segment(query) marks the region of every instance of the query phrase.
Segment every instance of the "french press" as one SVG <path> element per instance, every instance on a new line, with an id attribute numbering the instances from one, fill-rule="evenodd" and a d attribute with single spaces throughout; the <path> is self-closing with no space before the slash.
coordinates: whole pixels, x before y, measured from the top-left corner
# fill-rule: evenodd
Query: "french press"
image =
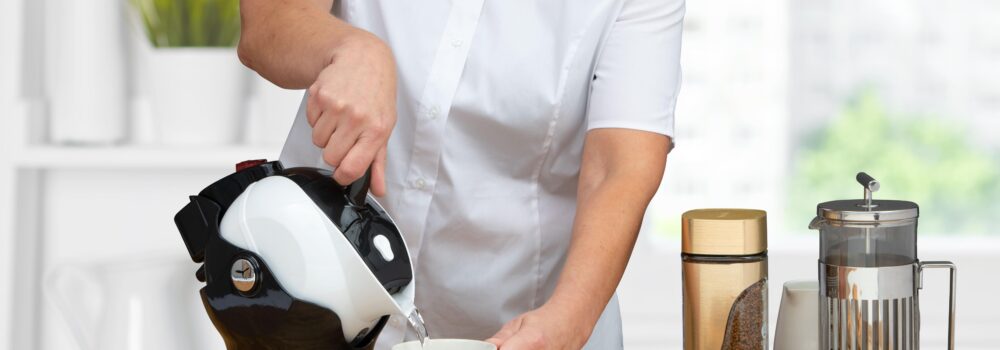
<path id="1" fill-rule="evenodd" d="M 863 171 L 855 177 L 864 189 L 864 198 L 859 200 L 837 200 L 817 204 L 817 215 L 808 227 L 820 230 L 819 275 L 819 334 L 821 349 L 898 349 L 907 350 L 919 348 L 920 317 L 919 312 L 919 291 L 923 285 L 923 269 L 928 268 L 949 268 L 950 282 L 948 337 L 949 349 L 954 349 L 954 334 L 956 266 L 950 261 L 919 261 L 917 257 L 917 220 L 919 212 L 917 203 L 897 200 L 872 200 L 872 193 L 878 191 L 881 184 Z"/>

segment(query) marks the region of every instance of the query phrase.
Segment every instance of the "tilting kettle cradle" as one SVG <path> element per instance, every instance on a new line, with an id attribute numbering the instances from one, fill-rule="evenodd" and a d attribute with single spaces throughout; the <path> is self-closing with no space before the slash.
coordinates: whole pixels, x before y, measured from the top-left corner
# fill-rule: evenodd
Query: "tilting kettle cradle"
<path id="1" fill-rule="evenodd" d="M 211 184 L 194 197 L 174 218 L 192 260 L 202 264 L 195 276 L 206 285 L 200 292 L 206 310 L 229 349 L 371 349 L 390 315 L 415 315 L 413 272 L 405 242 L 393 221 L 374 198 L 368 195 L 369 174 L 347 187 L 338 185 L 327 170 L 312 168 L 284 168 L 280 162 L 251 161 L 239 164 L 236 172 Z"/>

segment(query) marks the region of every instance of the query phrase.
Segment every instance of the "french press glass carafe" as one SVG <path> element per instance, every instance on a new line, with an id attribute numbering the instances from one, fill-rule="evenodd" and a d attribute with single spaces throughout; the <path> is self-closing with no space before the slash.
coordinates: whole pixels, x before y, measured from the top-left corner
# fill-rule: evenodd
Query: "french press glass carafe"
<path id="1" fill-rule="evenodd" d="M 864 173 L 858 173 L 857 180 L 864 188 L 864 198 L 859 200 L 841 200 L 819 203 L 816 216 L 809 227 L 820 231 L 819 271 L 820 295 L 819 306 L 820 342 L 822 349 L 918 349 L 920 324 L 918 291 L 922 288 L 922 271 L 926 268 L 950 268 L 949 350 L 954 348 L 954 326 L 956 267 L 953 263 L 945 261 L 921 262 L 917 259 L 917 220 L 919 212 L 917 203 L 894 200 L 872 200 L 872 193 L 879 189 L 879 182 Z"/>

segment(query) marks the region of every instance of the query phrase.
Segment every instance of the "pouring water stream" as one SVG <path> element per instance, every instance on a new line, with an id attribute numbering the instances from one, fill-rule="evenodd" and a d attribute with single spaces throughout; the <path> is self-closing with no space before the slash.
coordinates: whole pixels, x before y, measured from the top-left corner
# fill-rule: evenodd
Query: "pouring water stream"
<path id="1" fill-rule="evenodd" d="M 414 330 L 417 335 L 421 345 L 423 348 L 426 342 L 426 341 L 430 339 L 422 316 L 417 308 L 414 308 L 412 312 L 407 316 L 409 327 Z"/>

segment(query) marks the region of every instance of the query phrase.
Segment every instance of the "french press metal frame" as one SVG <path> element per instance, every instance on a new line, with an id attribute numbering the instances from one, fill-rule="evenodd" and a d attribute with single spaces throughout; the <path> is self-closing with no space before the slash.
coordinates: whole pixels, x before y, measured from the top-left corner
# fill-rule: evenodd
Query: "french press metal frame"
<path id="1" fill-rule="evenodd" d="M 919 290 L 923 288 L 923 270 L 930 268 L 948 268 L 950 276 L 948 335 L 948 349 L 954 349 L 957 268 L 954 263 L 947 261 L 916 261 L 905 265 L 874 267 L 842 266 L 824 263 L 820 260 L 820 330 L 821 344 L 824 349 L 919 349 L 920 316 L 919 311 Z M 878 207 L 872 200 L 872 193 L 880 190 L 879 182 L 862 171 L 855 178 L 864 188 L 864 203 L 857 205 L 869 212 Z M 864 229 L 866 241 L 865 248 L 866 254 L 870 254 L 870 226 L 851 224 L 850 226 Z M 822 218 L 818 217 L 810 226 L 815 229 Z"/>

